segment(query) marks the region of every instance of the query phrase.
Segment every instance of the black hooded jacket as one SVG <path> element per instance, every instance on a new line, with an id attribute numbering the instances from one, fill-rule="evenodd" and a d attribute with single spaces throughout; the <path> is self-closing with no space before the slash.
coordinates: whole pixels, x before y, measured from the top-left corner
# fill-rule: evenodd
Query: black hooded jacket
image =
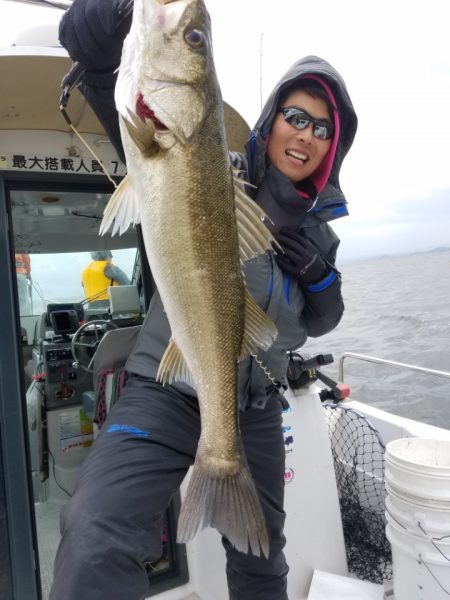
<path id="1" fill-rule="evenodd" d="M 329 269 L 323 280 L 304 286 L 282 271 L 277 264 L 272 253 L 265 254 L 247 262 L 245 268 L 245 280 L 250 293 L 276 324 L 279 332 L 276 340 L 269 350 L 244 360 L 240 366 L 240 404 L 242 409 L 250 405 L 262 407 L 275 386 L 286 386 L 287 351 L 296 349 L 304 344 L 308 336 L 316 337 L 331 331 L 340 321 L 344 308 L 341 292 L 341 277 L 334 267 L 339 240 L 327 222 L 347 214 L 346 200 L 339 184 L 339 174 L 342 162 L 353 141 L 357 125 L 357 119 L 343 80 L 331 65 L 319 57 L 309 56 L 295 63 L 282 78 L 267 101 L 247 144 L 245 153 L 230 153 L 231 163 L 243 171 L 243 177 L 256 187 L 249 187 L 249 191 L 279 227 L 286 225 L 302 232 L 316 247 Z M 336 106 L 339 130 L 330 165 L 312 197 L 300 197 L 292 182 L 268 163 L 265 152 L 265 140 L 271 128 L 276 112 L 280 95 L 293 81 L 308 75 L 319 77 L 326 87 Z M 105 0 L 76 0 L 62 20 L 60 28 L 60 41 L 74 60 L 85 61 L 87 68 L 78 86 L 99 117 L 121 157 L 123 151 L 118 133 L 117 114 L 114 109 L 114 74 L 121 46 L 129 26 L 129 17 L 124 24 L 123 14 L 118 12 L 118 5 L 123 12 L 124 2 Z M 170 337 L 170 329 L 158 292 L 153 297 L 137 343 L 126 365 L 127 370 L 143 377 L 154 378 Z M 108 19 L 108 31 L 92 32 L 92 20 L 89 25 L 97 46 L 102 35 L 109 50 L 102 53 L 95 48 L 98 58 L 98 69 L 93 55 L 86 50 L 88 45 L 83 36 L 83 19 L 96 8 L 105 12 L 109 4 L 109 13 L 114 12 L 120 23 L 115 29 Z M 183 383 L 174 386 L 187 393 L 194 394 L 193 390 Z"/>
<path id="2" fill-rule="evenodd" d="M 248 191 L 274 221 L 276 230 L 284 226 L 300 231 L 319 249 L 322 257 L 330 267 L 326 280 L 302 288 L 307 300 L 303 312 L 303 316 L 309 337 L 317 337 L 330 331 L 338 324 L 344 309 L 340 288 L 340 276 L 334 268 L 339 240 L 327 222 L 348 215 L 346 199 L 340 187 L 339 176 L 342 163 L 353 142 L 357 127 L 357 118 L 345 84 L 338 72 L 327 61 L 315 56 L 308 56 L 295 62 L 279 81 L 270 95 L 255 126 L 252 131 L 244 154 L 232 153 L 232 162 L 244 172 L 254 188 L 249 187 Z M 308 198 L 301 198 L 293 183 L 269 164 L 266 155 L 266 141 L 279 107 L 279 100 L 285 90 L 297 80 L 309 76 L 318 77 L 330 89 L 332 104 L 336 106 L 339 126 L 333 157 L 326 178 L 321 181 L 319 189 L 313 186 L 314 194 Z"/>

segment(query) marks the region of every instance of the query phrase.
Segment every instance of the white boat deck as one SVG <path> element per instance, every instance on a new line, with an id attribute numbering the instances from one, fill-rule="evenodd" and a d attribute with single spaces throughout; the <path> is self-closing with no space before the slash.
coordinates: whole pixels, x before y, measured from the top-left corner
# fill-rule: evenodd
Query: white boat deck
<path id="1" fill-rule="evenodd" d="M 53 578 L 53 566 L 56 552 L 60 538 L 59 525 L 59 516 L 62 504 L 61 502 L 56 502 L 49 501 L 41 503 L 35 503 L 36 524 L 38 539 L 40 570 L 42 590 L 42 600 L 48 600 L 51 585 Z"/>
<path id="2" fill-rule="evenodd" d="M 384 596 L 384 586 L 358 580 L 351 578 L 316 570 L 314 573 L 307 600 L 383 600 Z"/>

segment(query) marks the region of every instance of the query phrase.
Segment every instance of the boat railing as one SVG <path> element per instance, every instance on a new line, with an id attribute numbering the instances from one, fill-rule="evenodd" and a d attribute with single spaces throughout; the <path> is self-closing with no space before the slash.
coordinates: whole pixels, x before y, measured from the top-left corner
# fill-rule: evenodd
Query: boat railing
<path id="1" fill-rule="evenodd" d="M 338 363 L 339 377 L 339 381 L 344 382 L 344 361 L 347 359 L 351 359 L 398 368 L 405 369 L 430 375 L 450 379 L 450 372 L 443 371 L 399 362 L 391 360 L 388 360 L 352 352 L 344 352 L 341 356 Z"/>

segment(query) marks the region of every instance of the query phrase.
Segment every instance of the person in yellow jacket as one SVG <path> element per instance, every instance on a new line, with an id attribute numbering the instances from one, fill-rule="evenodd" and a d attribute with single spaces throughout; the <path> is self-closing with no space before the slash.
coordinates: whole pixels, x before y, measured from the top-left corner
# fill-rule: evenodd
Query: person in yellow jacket
<path id="1" fill-rule="evenodd" d="M 109 300 L 108 289 L 111 286 L 124 285 L 130 285 L 129 279 L 121 269 L 111 263 L 112 257 L 112 252 L 108 250 L 92 251 L 91 254 L 92 262 L 82 271 L 82 283 L 87 301 L 91 304 L 94 302 Z"/>

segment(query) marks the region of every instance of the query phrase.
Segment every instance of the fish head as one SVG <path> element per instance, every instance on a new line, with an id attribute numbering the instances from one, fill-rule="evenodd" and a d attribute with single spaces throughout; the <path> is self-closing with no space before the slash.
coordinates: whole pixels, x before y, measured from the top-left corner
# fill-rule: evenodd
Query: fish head
<path id="1" fill-rule="evenodd" d="M 186 144 L 201 127 L 207 111 L 207 104 L 211 102 L 210 83 L 215 75 L 212 53 L 211 22 L 203 0 L 135 0 L 134 5 L 132 26 L 125 41 L 116 89 L 116 105 L 120 114 L 126 118 L 133 112 L 144 122 L 151 120 L 155 128 L 155 138 L 162 148 L 169 147 L 177 142 Z"/>

